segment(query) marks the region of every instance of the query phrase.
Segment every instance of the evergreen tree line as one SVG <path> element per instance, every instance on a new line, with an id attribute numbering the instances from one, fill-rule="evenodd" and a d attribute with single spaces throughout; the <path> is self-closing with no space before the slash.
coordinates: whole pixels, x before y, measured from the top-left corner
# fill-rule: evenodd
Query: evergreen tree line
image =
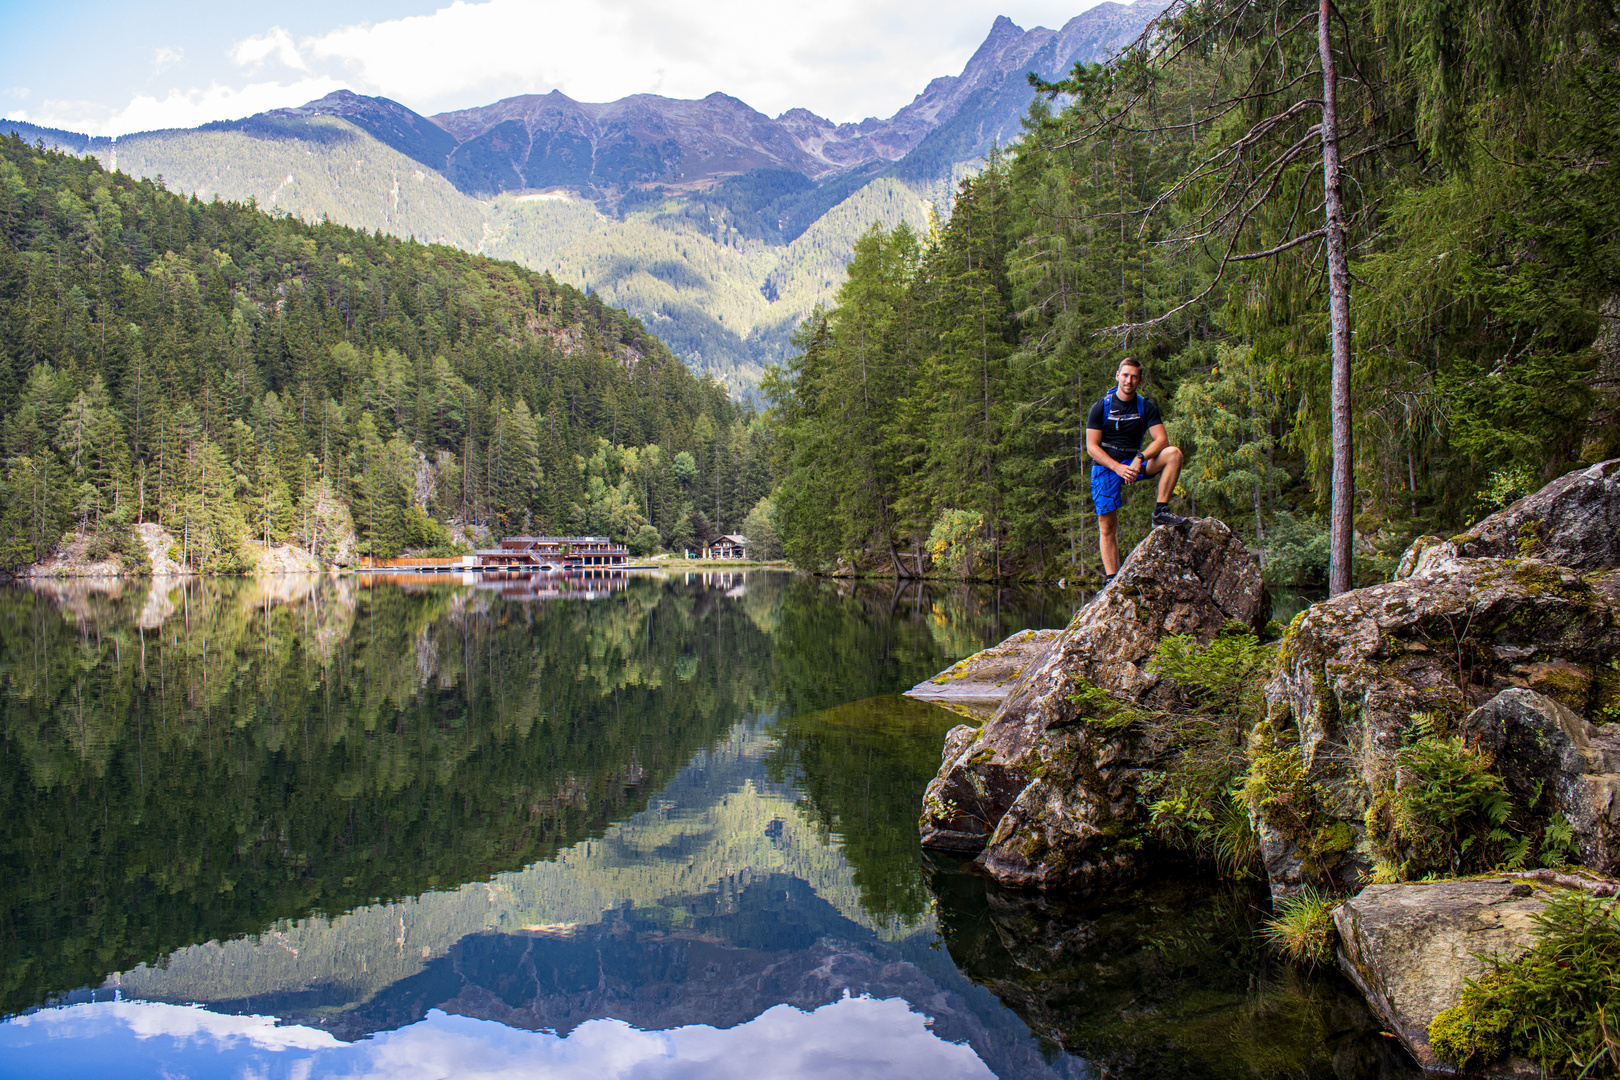
<path id="1" fill-rule="evenodd" d="M 160 523 L 176 537 L 172 556 L 192 567 L 228 571 L 246 566 L 252 545 L 291 540 L 328 559 L 452 549 L 452 531 L 604 533 L 647 550 L 695 545 L 722 531 L 736 531 L 771 486 L 767 431 L 717 383 L 698 379 L 632 317 L 543 274 L 459 250 L 263 213 L 253 205 L 187 199 L 82 159 L 28 146 L 15 137 L 0 142 L 0 431 L 5 455 L 0 497 L 0 566 L 43 559 L 74 532 L 92 537 L 91 554 L 123 553 L 132 566 L 145 561 L 132 527 Z"/>
<path id="2" fill-rule="evenodd" d="M 1032 104 L 1022 137 L 959 186 L 950 218 L 925 235 L 874 226 L 858 243 L 837 301 L 801 325 L 792 357 L 765 380 L 782 478 L 774 502 L 787 554 L 807 566 L 849 557 L 908 576 L 934 564 L 963 575 L 1070 574 L 1096 568 L 1084 422 L 1125 354 L 1146 362 L 1146 393 L 1163 408 L 1171 438 L 1191 455 L 1181 486 L 1185 512 L 1218 515 L 1268 549 L 1274 577 L 1308 584 L 1325 572 L 1330 439 L 1328 290 L 1325 279 L 1316 4 L 1187 3 L 1115 66 L 1078 68 Z M 1355 524 L 1364 539 L 1357 573 L 1370 577 L 1419 532 L 1448 532 L 1569 470 L 1620 452 L 1611 396 L 1620 385 L 1619 187 L 1620 21 L 1611 2 L 1575 3 L 1552 10 L 1521 0 L 1458 6 L 1347 0 L 1332 7 L 1333 49 L 1339 71 L 1345 229 L 1350 252 Z M 1142 536 L 1152 500 L 1138 496 L 1121 516 L 1127 544 Z"/>

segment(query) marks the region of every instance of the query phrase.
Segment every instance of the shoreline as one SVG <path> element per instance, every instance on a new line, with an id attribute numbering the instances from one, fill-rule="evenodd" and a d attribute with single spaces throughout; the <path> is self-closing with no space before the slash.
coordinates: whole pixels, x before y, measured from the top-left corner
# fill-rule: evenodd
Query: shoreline
<path id="1" fill-rule="evenodd" d="M 340 566 L 333 565 L 319 568 L 254 570 L 226 573 L 187 570 L 174 572 L 84 570 L 76 572 L 57 568 L 46 572 L 0 572 L 0 583 L 13 584 L 91 580 L 160 580 L 259 578 L 306 576 L 358 577 L 410 573 L 408 568 Z M 790 563 L 775 561 L 693 559 L 687 560 L 644 561 L 617 567 L 592 569 L 598 571 L 711 571 L 719 569 L 798 571 Z M 459 567 L 435 576 L 458 579 L 464 573 L 497 576 L 510 571 Z M 564 572 L 555 576 L 569 576 Z"/>

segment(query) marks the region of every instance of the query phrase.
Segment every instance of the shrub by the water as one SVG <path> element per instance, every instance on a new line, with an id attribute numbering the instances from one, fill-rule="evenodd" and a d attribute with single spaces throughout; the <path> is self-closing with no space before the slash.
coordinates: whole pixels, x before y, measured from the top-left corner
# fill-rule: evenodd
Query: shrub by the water
<path id="1" fill-rule="evenodd" d="M 1330 894 L 1313 888 L 1306 888 L 1300 893 L 1279 903 L 1276 912 L 1262 927 L 1262 935 L 1294 962 L 1308 964 L 1328 964 L 1332 962 L 1338 935 L 1330 913 L 1340 900 Z"/>
<path id="2" fill-rule="evenodd" d="M 1459 1005 L 1438 1014 L 1427 1030 L 1431 1046 L 1437 1057 L 1462 1067 L 1482 1065 L 1509 1054 L 1521 1054 L 1535 1062 L 1548 1076 L 1620 1077 L 1620 914 L 1615 900 L 1603 901 L 1580 891 L 1556 892 L 1535 917 L 1535 943 L 1527 954 L 1514 962 L 1493 958 L 1490 973 L 1465 985 Z"/>

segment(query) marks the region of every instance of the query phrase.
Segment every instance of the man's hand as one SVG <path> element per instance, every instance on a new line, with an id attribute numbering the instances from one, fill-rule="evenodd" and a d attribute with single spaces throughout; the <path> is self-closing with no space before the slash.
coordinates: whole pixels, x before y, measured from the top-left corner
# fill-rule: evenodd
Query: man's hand
<path id="1" fill-rule="evenodd" d="M 1137 463 L 1138 459 L 1133 458 L 1131 462 L 1118 464 L 1114 471 L 1127 483 L 1135 483 L 1141 475 L 1141 468 Z"/>

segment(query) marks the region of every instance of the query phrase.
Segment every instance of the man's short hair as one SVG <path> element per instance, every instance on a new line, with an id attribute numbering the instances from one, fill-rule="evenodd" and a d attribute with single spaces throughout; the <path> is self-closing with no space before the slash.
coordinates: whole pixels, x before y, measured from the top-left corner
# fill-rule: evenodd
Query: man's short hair
<path id="1" fill-rule="evenodd" d="M 1120 361 L 1120 366 L 1133 366 L 1140 371 L 1144 368 L 1140 361 L 1133 357 L 1127 356 Z"/>

